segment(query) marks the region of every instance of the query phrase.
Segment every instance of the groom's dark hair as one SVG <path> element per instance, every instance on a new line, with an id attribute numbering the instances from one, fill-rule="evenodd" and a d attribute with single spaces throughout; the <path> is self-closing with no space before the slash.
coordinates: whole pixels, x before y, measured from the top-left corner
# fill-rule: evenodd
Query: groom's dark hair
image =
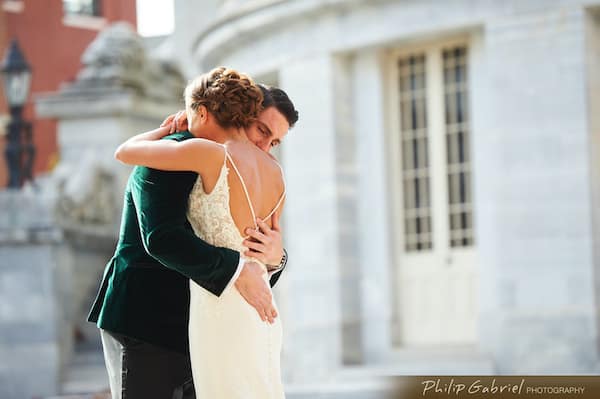
<path id="1" fill-rule="evenodd" d="M 263 95 L 262 108 L 264 109 L 273 106 L 285 117 L 291 129 L 299 118 L 298 112 L 295 108 L 293 103 L 285 91 L 279 88 L 265 85 L 263 84 L 257 84 L 261 90 Z"/>

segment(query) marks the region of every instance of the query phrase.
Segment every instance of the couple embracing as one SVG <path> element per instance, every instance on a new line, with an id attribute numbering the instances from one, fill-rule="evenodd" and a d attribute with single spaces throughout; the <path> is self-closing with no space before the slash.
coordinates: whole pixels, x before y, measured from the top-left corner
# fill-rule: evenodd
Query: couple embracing
<path id="1" fill-rule="evenodd" d="M 135 165 L 126 187 L 119 239 L 115 253 L 107 265 L 98 295 L 88 318 L 100 327 L 105 360 L 113 398 L 134 399 L 208 398 L 213 399 L 284 398 L 280 369 L 282 330 L 271 288 L 276 283 L 287 261 L 280 234 L 279 221 L 285 198 L 285 183 L 282 169 L 268 151 L 279 143 L 298 119 L 298 114 L 286 93 L 279 89 L 258 85 L 248 76 L 222 66 L 196 78 L 185 89 L 185 114 L 171 115 L 158 129 L 132 137 L 117 149 L 115 157 L 126 164 Z"/>

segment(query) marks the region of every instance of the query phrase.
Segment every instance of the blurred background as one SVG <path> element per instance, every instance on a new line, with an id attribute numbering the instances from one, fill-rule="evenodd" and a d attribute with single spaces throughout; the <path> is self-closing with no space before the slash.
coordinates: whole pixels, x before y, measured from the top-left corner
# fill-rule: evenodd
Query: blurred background
<path id="1" fill-rule="evenodd" d="M 154 128 L 168 115 L 182 108 L 182 90 L 187 80 L 215 66 L 224 65 L 250 73 L 256 80 L 286 89 L 300 113 L 300 119 L 276 154 L 286 170 L 288 193 L 282 228 L 290 262 L 275 291 L 284 325 L 283 371 L 289 398 L 379 398 L 386 394 L 383 376 L 418 375 L 599 374 L 600 363 L 600 0 L 20 0 L 0 0 L 0 49 L 2 76 L 0 107 L 0 398 L 101 398 L 108 388 L 98 330 L 84 320 L 116 241 L 124 186 L 130 169 L 111 158 L 117 145 L 132 135 Z"/>

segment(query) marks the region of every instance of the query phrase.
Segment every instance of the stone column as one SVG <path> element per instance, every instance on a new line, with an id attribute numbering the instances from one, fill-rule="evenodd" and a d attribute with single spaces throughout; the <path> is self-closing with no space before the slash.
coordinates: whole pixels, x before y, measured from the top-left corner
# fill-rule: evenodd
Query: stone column
<path id="1" fill-rule="evenodd" d="M 335 134 L 336 138 L 335 149 L 337 192 L 338 222 L 339 236 L 338 241 L 340 269 L 340 295 L 342 339 L 342 360 L 344 365 L 355 365 L 363 362 L 361 303 L 363 296 L 361 289 L 360 248 L 361 231 L 359 223 L 359 214 L 358 210 L 360 197 L 358 182 L 357 146 L 359 142 L 356 127 L 356 111 L 354 97 L 354 55 L 338 55 L 333 58 L 333 67 L 335 71 L 333 79 L 334 88 Z"/>
<path id="2" fill-rule="evenodd" d="M 287 288 L 285 307 L 281 309 L 284 323 L 284 340 L 283 369 L 286 382 L 299 383 L 313 382 L 325 380 L 341 365 L 341 334 L 339 239 L 336 174 L 333 72 L 332 60 L 327 55 L 319 55 L 314 57 L 296 60 L 280 70 L 280 85 L 292 98 L 301 115 L 301 121 L 288 136 L 282 150 L 287 180 L 287 197 L 284 216 L 285 244 L 289 252 L 289 261 L 285 276 Z"/>
<path id="3" fill-rule="evenodd" d="M 393 305 L 391 290 L 394 286 L 390 245 L 391 241 L 389 224 L 393 219 L 388 205 L 389 193 L 387 182 L 389 162 L 387 158 L 385 120 L 384 63 L 379 50 L 366 50 L 357 53 L 354 65 L 354 79 L 353 83 L 355 128 L 357 139 L 356 147 L 358 178 L 358 208 L 360 229 L 358 233 L 360 276 L 361 324 L 362 349 L 365 362 L 379 362 L 390 356 L 392 342 L 391 335 L 391 316 Z"/>

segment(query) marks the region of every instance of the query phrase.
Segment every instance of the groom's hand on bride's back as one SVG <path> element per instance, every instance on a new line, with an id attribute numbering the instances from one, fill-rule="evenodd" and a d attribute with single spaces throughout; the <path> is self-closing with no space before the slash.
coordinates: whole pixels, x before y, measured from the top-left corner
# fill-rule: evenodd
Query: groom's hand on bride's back
<path id="1" fill-rule="evenodd" d="M 247 302 L 256 309 L 262 320 L 272 323 L 277 316 L 277 313 L 273 305 L 272 294 L 267 283 L 263 277 L 266 272 L 262 266 L 255 262 L 249 261 L 244 264 L 239 276 L 235 282 L 235 286 Z"/>
<path id="2" fill-rule="evenodd" d="M 243 254 L 244 256 L 254 258 L 271 267 L 278 266 L 283 258 L 284 253 L 281 232 L 278 218 L 274 214 L 271 219 L 272 223 L 272 227 L 270 227 L 259 218 L 256 219 L 259 229 L 248 228 L 244 231 L 249 237 L 242 243 L 247 249 Z"/>

